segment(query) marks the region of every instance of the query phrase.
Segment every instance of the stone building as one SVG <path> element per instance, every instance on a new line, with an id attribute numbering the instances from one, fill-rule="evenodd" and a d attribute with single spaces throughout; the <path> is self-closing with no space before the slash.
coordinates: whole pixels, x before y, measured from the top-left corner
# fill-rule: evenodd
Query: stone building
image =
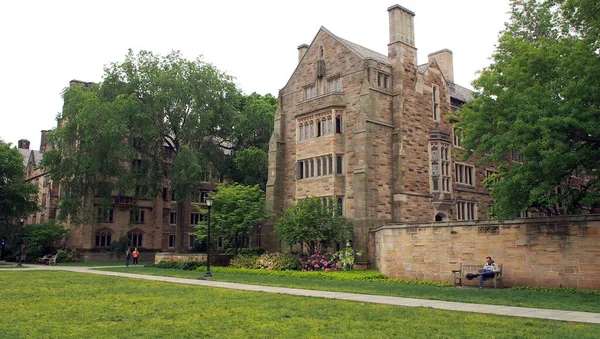
<path id="1" fill-rule="evenodd" d="M 418 64 L 413 21 L 415 13 L 398 5 L 389 8 L 389 40 L 387 56 L 350 42 L 321 27 L 310 45 L 299 45 L 299 62 L 288 82 L 279 93 L 280 105 L 276 113 L 269 153 L 269 177 L 267 187 L 268 206 L 278 212 L 300 199 L 311 196 L 334 197 L 342 207 L 342 214 L 354 222 L 354 244 L 356 248 L 369 249 L 369 231 L 383 224 L 484 219 L 491 200 L 481 181 L 494 169 L 476 166 L 474 162 L 460 160 L 461 146 L 461 132 L 454 129 L 450 114 L 471 98 L 471 91 L 453 82 L 453 52 L 445 49 L 429 54 L 427 62 Z"/>
<path id="2" fill-rule="evenodd" d="M 75 226 L 67 222 L 62 224 L 70 230 L 69 236 L 61 246 L 78 250 L 84 261 L 101 261 L 113 259 L 109 252 L 111 242 L 126 237 L 131 247 L 139 247 L 142 261 L 154 261 L 154 252 L 175 251 L 176 233 L 177 205 L 166 180 L 161 196 L 153 200 L 138 200 L 138 206 L 134 209 L 133 198 L 116 194 L 108 211 L 101 211 L 99 201 L 95 204 L 94 213 L 98 213 L 90 224 Z M 59 212 L 59 198 L 63 193 L 59 184 L 52 181 L 49 174 L 39 166 L 47 147 L 46 138 L 47 131 L 42 131 L 40 150 L 29 150 L 30 141 L 23 139 L 18 141 L 18 150 L 23 155 L 26 168 L 26 180 L 35 183 L 38 187 L 38 201 L 41 210 L 27 218 L 25 224 L 35 224 L 56 218 Z M 199 186 L 191 204 L 183 207 L 183 250 L 187 252 L 205 249 L 198 246 L 192 233 L 196 224 L 206 216 L 196 210 L 195 206 L 204 206 L 208 193 L 215 190 L 216 183 L 203 182 Z M 214 245 L 218 250 L 222 249 L 222 241 L 217 240 Z"/>

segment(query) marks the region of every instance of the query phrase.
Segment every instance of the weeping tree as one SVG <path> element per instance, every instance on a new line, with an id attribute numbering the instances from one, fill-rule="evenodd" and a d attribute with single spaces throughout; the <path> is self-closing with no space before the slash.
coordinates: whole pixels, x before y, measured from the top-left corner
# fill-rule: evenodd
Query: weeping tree
<path id="1" fill-rule="evenodd" d="M 172 188 L 177 206 L 176 251 L 181 251 L 183 242 L 183 208 L 201 181 L 209 181 L 215 174 L 207 155 L 221 150 L 220 141 L 229 137 L 233 120 L 236 114 L 240 95 L 231 77 L 201 59 L 187 60 L 176 50 L 164 57 L 145 50 L 135 54 L 130 50 L 123 61 L 109 64 L 105 69 L 103 81 L 97 84 L 74 82 L 64 90 L 64 108 L 57 118 L 59 127 L 49 133 L 49 140 L 53 148 L 45 153 L 43 164 L 53 179 L 61 183 L 60 219 L 68 218 L 76 225 L 88 223 L 97 213 L 92 208 L 99 203 L 107 209 L 115 195 L 132 197 L 134 211 L 139 199 L 154 199 L 161 194 L 164 184 Z"/>
<path id="2" fill-rule="evenodd" d="M 465 105 L 459 113 L 459 125 L 464 131 L 464 145 L 468 155 L 480 154 L 483 162 L 504 162 L 508 153 L 518 154 L 522 162 L 505 163 L 487 182 L 495 202 L 491 212 L 498 218 L 512 218 L 521 211 L 530 210 L 551 214 L 558 212 L 555 206 L 561 203 L 571 214 L 591 209 L 600 202 L 600 81 L 600 4 L 595 0 L 513 0 L 511 18 L 501 35 L 490 66 L 483 70 L 473 84 L 477 91 L 474 100 Z"/>

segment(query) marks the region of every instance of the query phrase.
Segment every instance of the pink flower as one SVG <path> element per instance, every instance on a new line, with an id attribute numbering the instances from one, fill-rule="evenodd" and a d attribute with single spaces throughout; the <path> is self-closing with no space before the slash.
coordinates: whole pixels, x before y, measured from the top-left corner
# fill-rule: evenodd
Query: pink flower
<path id="1" fill-rule="evenodd" d="M 321 267 L 317 264 L 315 264 L 314 267 L 315 269 L 319 269 Z"/>

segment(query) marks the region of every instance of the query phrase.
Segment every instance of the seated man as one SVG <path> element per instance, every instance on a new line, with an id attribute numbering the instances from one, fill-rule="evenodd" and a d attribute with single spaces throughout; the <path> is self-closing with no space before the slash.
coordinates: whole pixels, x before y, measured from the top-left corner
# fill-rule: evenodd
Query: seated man
<path id="1" fill-rule="evenodd" d="M 486 263 L 483 268 L 478 275 L 479 277 L 479 288 L 481 289 L 483 286 L 483 282 L 488 279 L 494 278 L 495 274 L 496 273 L 500 271 L 500 270 L 499 266 L 495 264 L 491 257 L 487 256 L 489 257 L 486 257 Z"/>
<path id="2" fill-rule="evenodd" d="M 43 265 L 47 265 L 49 264 L 49 260 L 53 257 L 51 254 L 46 254 L 45 256 L 40 259 L 40 261 Z"/>

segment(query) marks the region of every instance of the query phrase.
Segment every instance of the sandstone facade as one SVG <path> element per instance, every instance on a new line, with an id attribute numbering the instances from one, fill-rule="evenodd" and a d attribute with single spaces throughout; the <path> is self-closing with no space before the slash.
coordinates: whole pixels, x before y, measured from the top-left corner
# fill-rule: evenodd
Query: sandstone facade
<path id="1" fill-rule="evenodd" d="M 299 50 L 299 63 L 286 85 L 279 93 L 280 105 L 276 113 L 274 129 L 270 144 L 267 198 L 269 207 L 277 212 L 308 196 L 333 197 L 342 205 L 343 215 L 354 222 L 354 246 L 368 251 L 368 259 L 374 261 L 372 248 L 368 245 L 369 231 L 384 224 L 403 222 L 424 222 L 484 219 L 491 199 L 481 183 L 486 174 L 486 168 L 458 160 L 461 150 L 459 131 L 454 134 L 453 121 L 447 117 L 472 97 L 470 91 L 454 83 L 451 51 L 443 50 L 430 54 L 427 63 L 418 65 L 414 35 L 413 13 L 398 5 L 388 8 L 390 20 L 390 39 L 387 56 L 378 53 L 338 37 L 322 26 L 310 45 L 300 45 Z M 264 244 L 275 247 L 278 243 L 273 237 Z"/>
<path id="2" fill-rule="evenodd" d="M 600 289 L 600 215 L 520 219 L 500 223 L 496 221 L 425 223 L 383 226 L 373 231 L 371 239 L 375 248 L 376 266 L 381 272 L 391 277 L 409 279 L 422 279 L 452 282 L 451 270 L 458 269 L 460 263 L 484 265 L 486 256 L 490 256 L 499 264 L 503 265 L 503 282 L 505 286 L 522 285 Z M 476 285 L 478 281 L 474 280 L 470 284 Z M 463 279 L 463 283 L 470 283 Z"/>

